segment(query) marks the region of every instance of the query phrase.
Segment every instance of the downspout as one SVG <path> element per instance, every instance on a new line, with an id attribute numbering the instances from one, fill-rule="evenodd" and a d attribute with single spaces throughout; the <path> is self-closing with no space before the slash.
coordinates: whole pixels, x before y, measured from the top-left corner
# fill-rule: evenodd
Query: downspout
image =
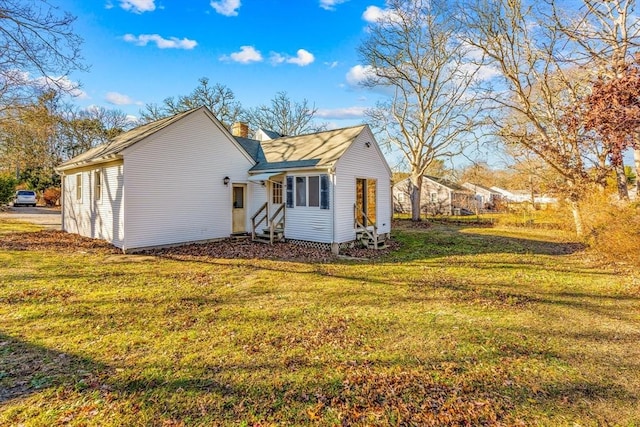
<path id="1" fill-rule="evenodd" d="M 65 205 L 65 176 L 63 172 L 62 174 L 58 174 L 61 176 L 61 195 L 60 199 L 61 217 L 61 231 L 66 231 L 65 224 L 66 223 L 65 218 L 65 210 L 66 212 Z"/>
<path id="2" fill-rule="evenodd" d="M 337 212 L 336 205 L 337 207 L 336 198 L 336 173 L 335 169 L 331 168 L 328 171 L 332 188 L 331 193 L 330 207 L 332 210 L 332 216 L 331 231 L 332 237 L 331 250 L 336 256 L 339 252 L 339 245 L 336 241 L 336 230 Z"/>

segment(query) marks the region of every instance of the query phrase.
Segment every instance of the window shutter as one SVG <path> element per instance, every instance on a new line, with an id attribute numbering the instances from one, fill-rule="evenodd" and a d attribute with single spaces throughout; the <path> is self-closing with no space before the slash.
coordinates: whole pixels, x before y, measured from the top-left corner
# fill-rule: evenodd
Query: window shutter
<path id="1" fill-rule="evenodd" d="M 294 204 L 294 194 L 293 177 L 291 176 L 287 176 L 286 179 L 286 207 L 289 208 L 293 208 Z"/>
<path id="2" fill-rule="evenodd" d="M 320 209 L 330 209 L 330 200 L 329 195 L 330 183 L 328 175 L 321 175 L 320 190 Z"/>

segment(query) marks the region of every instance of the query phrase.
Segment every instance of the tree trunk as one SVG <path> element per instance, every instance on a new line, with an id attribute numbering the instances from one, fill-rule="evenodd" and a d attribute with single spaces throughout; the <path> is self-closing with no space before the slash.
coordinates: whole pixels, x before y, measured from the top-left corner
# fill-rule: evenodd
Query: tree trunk
<path id="1" fill-rule="evenodd" d="M 625 169 L 624 162 L 619 162 L 621 163 L 615 166 L 616 180 L 618 194 L 620 199 L 623 200 L 628 201 L 629 197 L 627 185 L 627 178 L 625 173 Z"/>
<path id="2" fill-rule="evenodd" d="M 636 183 L 636 200 L 640 200 L 640 148 L 634 150 L 634 161 L 635 165 Z"/>
<path id="3" fill-rule="evenodd" d="M 574 221 L 576 232 L 577 237 L 584 237 L 584 225 L 582 219 L 581 210 L 577 201 L 571 200 L 569 202 L 571 209 Z"/>
<path id="4" fill-rule="evenodd" d="M 422 179 L 422 175 L 419 176 L 411 176 L 410 181 L 411 206 L 412 210 L 412 221 L 421 221 L 421 197 Z"/>

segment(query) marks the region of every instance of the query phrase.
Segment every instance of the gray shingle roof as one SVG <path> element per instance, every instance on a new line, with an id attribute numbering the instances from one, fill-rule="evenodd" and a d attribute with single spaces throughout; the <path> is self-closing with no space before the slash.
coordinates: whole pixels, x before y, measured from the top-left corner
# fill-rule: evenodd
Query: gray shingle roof
<path id="1" fill-rule="evenodd" d="M 464 187 L 445 178 L 440 177 L 428 176 L 425 175 L 425 178 L 427 178 L 444 186 L 450 189 L 459 192 L 470 193 L 472 192 L 468 189 Z"/>
<path id="2" fill-rule="evenodd" d="M 306 167 L 332 167 L 364 129 L 366 125 L 350 127 L 319 132 L 311 134 L 289 137 L 282 137 L 275 139 L 260 142 L 264 159 L 254 166 L 250 171 L 258 171 L 280 169 L 286 169 Z"/>
<path id="3" fill-rule="evenodd" d="M 352 127 L 331 130 L 304 135 L 288 137 L 279 137 L 273 140 L 261 141 L 239 137 L 233 137 L 240 146 L 256 163 L 250 171 L 257 171 L 313 167 L 332 167 L 364 129 L 366 124 Z M 200 107 L 166 118 L 142 125 L 126 132 L 105 143 L 60 164 L 56 170 L 60 172 L 66 170 L 120 158 L 121 152 L 132 145 L 189 115 L 205 107 Z"/>

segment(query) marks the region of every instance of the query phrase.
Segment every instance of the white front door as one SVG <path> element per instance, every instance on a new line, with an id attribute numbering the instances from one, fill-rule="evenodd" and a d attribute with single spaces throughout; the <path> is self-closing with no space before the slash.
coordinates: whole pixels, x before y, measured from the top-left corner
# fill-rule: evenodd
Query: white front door
<path id="1" fill-rule="evenodd" d="M 242 233 L 246 232 L 246 184 L 233 184 L 232 189 L 232 233 Z"/>

